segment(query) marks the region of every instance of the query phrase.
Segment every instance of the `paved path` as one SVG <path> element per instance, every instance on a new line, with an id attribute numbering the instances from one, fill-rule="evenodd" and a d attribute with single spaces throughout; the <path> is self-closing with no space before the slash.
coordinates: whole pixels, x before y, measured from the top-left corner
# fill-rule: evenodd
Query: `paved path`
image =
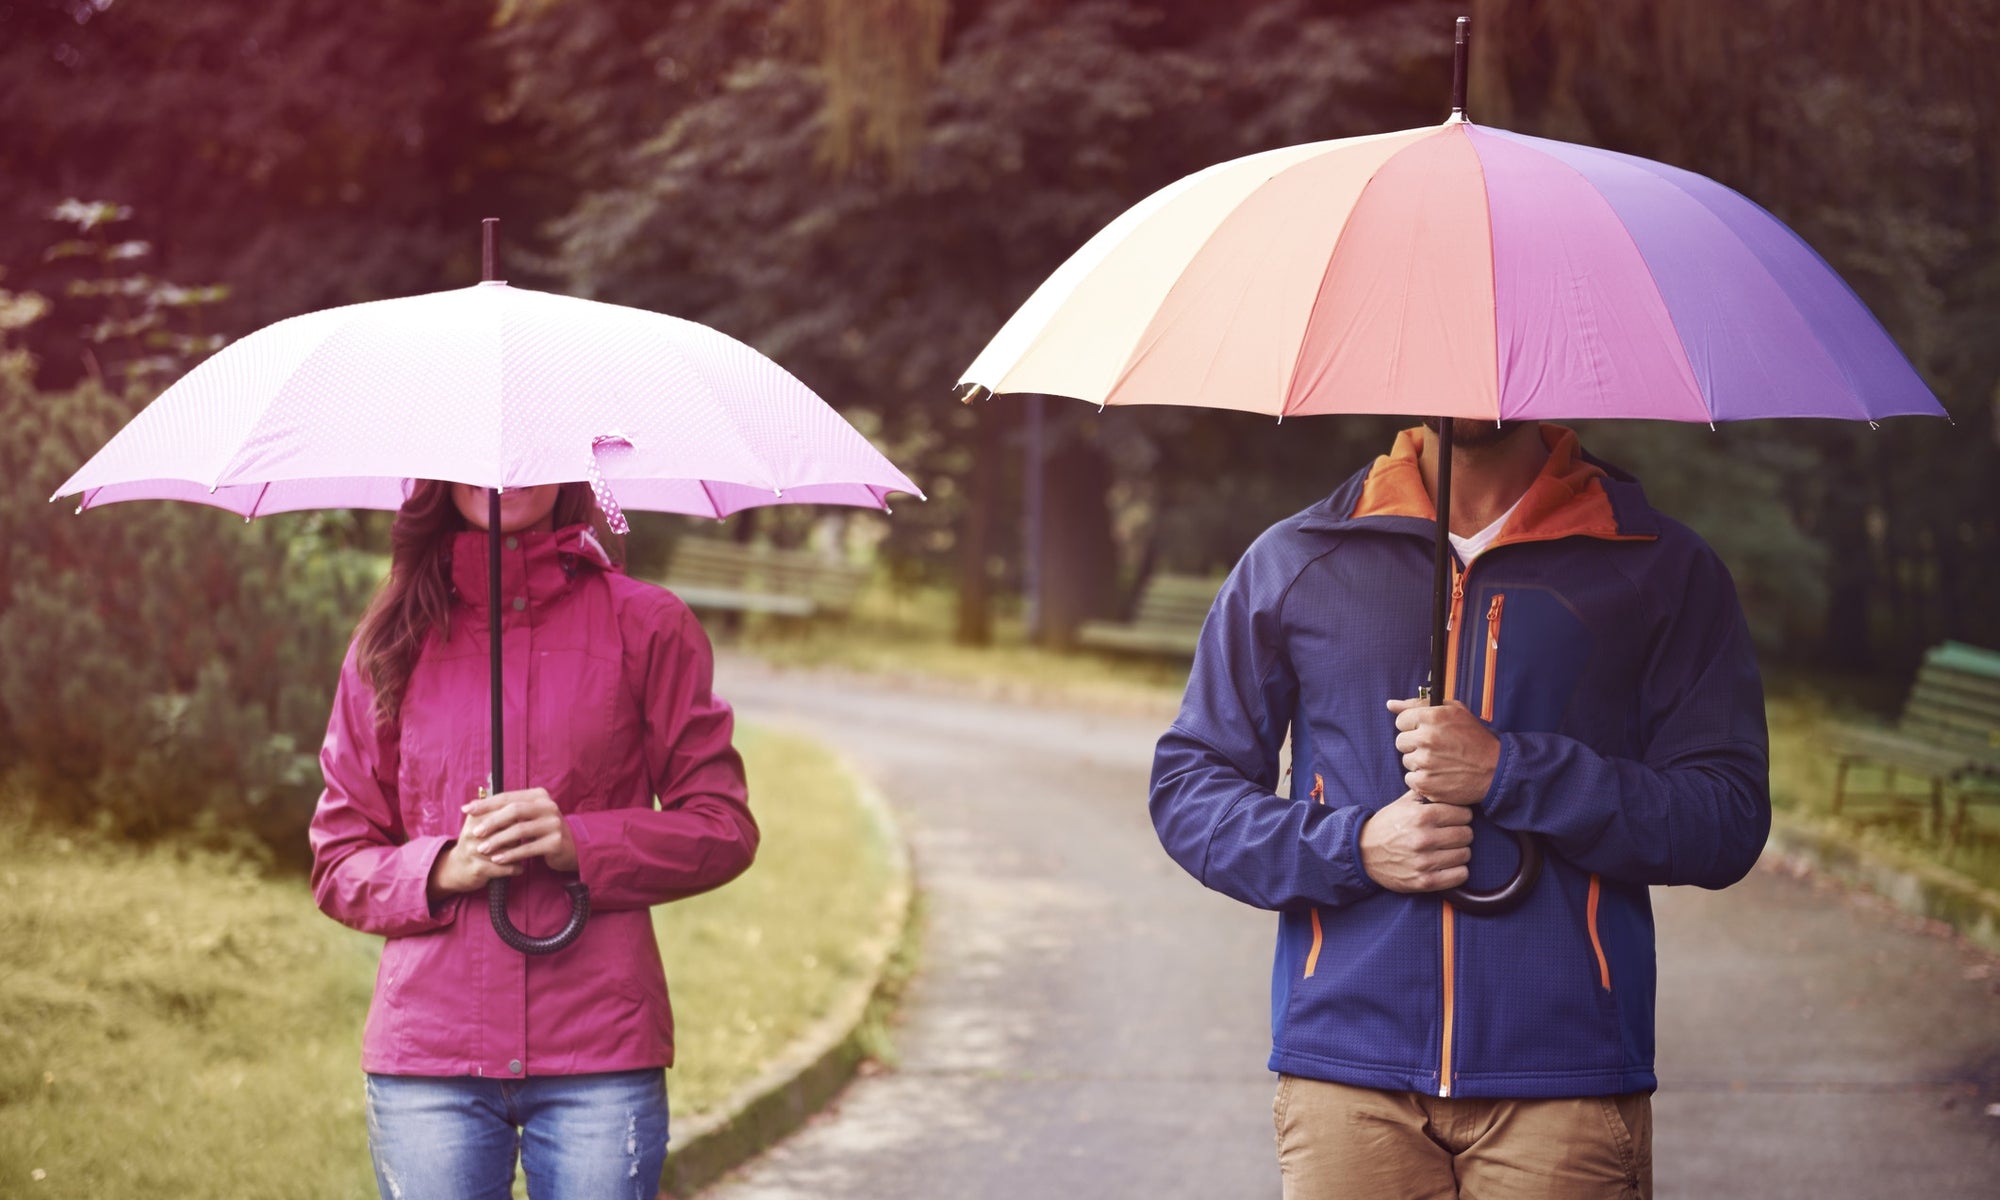
<path id="1" fill-rule="evenodd" d="M 1144 810 L 1145 775 L 1163 718 L 1034 711 L 1018 705 L 769 668 L 732 656 L 721 663 L 717 687 L 751 720 L 801 727 L 837 745 L 884 790 L 904 823 L 929 909 L 925 951 L 898 1028 L 899 1069 L 858 1079 L 827 1114 L 708 1193 L 710 1200 L 1137 1197 L 1270 1198 L 1279 1195 L 1269 1115 L 1274 1079 L 1267 1073 L 1270 918 L 1201 888 L 1160 852 Z M 1656 1102 L 1659 1197 L 1991 1197 L 2000 1178 L 2000 1120 L 1984 1114 L 2000 1093 L 2000 975 L 1991 962 L 1799 881 L 1762 871 L 1731 892 L 1657 891 L 1661 943 L 1660 1094 Z"/>

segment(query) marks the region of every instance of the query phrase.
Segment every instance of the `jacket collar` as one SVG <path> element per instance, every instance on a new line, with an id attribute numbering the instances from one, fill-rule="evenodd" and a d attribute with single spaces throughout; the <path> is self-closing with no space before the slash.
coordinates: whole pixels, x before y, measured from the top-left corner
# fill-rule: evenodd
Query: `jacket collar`
<path id="1" fill-rule="evenodd" d="M 1573 430 L 1543 422 L 1538 430 L 1549 450 L 1549 457 L 1492 545 L 1582 536 L 1611 540 L 1644 540 L 1658 537 L 1659 523 L 1636 480 L 1620 469 L 1586 454 Z M 1421 522 L 1423 536 L 1434 536 L 1435 507 L 1423 481 L 1419 459 L 1431 433 L 1424 427 L 1402 430 L 1391 450 L 1336 491 L 1320 516 L 1332 524 L 1414 529 L 1408 522 Z"/>
<path id="2" fill-rule="evenodd" d="M 614 569 L 610 559 L 587 525 L 579 524 L 548 532 L 537 531 L 503 534 L 500 555 L 501 592 L 503 606 L 525 597 L 525 608 L 540 608 L 567 590 L 581 566 L 604 570 Z M 484 614 L 489 603 L 488 534 L 485 530 L 468 530 L 454 534 L 449 544 L 449 573 L 456 596 L 474 612 Z"/>

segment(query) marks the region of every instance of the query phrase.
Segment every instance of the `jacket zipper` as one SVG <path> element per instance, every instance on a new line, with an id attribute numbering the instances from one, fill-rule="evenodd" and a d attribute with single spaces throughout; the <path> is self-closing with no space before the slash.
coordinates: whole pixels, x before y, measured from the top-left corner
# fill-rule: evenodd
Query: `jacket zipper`
<path id="1" fill-rule="evenodd" d="M 1448 900 L 1441 903 L 1443 1004 L 1439 1083 L 1439 1097 L 1451 1096 L 1455 1005 L 1455 910 Z M 1450 608 L 1447 617 L 1446 674 L 1443 697 L 1448 703 L 1455 695 L 1460 628 L 1464 596 L 1464 572 L 1455 570 Z"/>
<path id="2" fill-rule="evenodd" d="M 1487 615 L 1487 640 L 1480 717 L 1487 722 L 1492 722 L 1494 710 L 1500 623 L 1504 600 L 1504 593 L 1495 593 Z"/>
<path id="3" fill-rule="evenodd" d="M 1312 929 L 1312 940 L 1303 978 L 1310 979 L 1315 974 L 1317 961 L 1322 947 L 1322 929 L 1319 907 L 1316 905 L 1309 909 Z M 1315 773 L 1311 797 L 1315 803 L 1323 806 L 1325 802 L 1323 777 L 1319 773 Z"/>

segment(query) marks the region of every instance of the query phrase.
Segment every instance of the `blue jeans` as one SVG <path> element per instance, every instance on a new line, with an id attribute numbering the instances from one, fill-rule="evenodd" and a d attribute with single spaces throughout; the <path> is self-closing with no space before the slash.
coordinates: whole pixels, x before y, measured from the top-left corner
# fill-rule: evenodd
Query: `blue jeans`
<path id="1" fill-rule="evenodd" d="M 518 1152 L 532 1200 L 652 1199 L 658 1191 L 668 1140 L 668 1112 L 663 1070 L 503 1080 L 475 1077 L 366 1076 L 366 1115 L 371 1155 L 382 1200 L 508 1200 Z"/>

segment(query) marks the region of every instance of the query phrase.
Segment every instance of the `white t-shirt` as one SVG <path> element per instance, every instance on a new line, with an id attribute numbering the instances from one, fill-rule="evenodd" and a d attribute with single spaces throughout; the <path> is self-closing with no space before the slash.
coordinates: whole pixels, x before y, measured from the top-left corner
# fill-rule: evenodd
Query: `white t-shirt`
<path id="1" fill-rule="evenodd" d="M 1468 537 L 1452 534 L 1448 535 L 1462 563 L 1467 566 L 1495 540 L 1522 500 L 1518 499 L 1499 518 L 1477 533 Z"/>

